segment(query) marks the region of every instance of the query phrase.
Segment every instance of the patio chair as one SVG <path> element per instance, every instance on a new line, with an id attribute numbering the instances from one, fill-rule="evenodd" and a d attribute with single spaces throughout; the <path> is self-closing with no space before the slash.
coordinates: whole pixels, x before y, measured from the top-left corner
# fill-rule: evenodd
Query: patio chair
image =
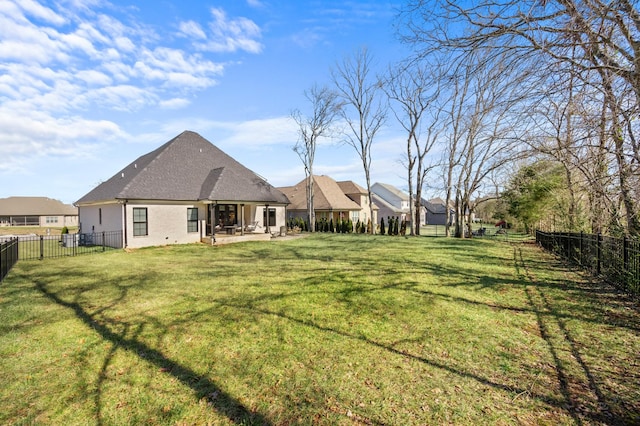
<path id="1" fill-rule="evenodd" d="M 260 227 L 259 222 L 260 221 L 256 221 L 249 224 L 248 223 L 245 227 L 245 231 L 248 232 L 255 232 L 256 228 Z"/>

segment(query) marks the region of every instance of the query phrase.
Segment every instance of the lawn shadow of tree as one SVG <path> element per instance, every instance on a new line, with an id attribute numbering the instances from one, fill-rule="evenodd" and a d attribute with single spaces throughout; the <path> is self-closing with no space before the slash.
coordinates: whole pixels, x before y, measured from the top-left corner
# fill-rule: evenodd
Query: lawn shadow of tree
<path id="1" fill-rule="evenodd" d="M 119 325 L 115 320 L 100 320 L 90 313 L 77 301 L 70 302 L 65 300 L 54 292 L 49 290 L 44 282 L 39 280 L 33 280 L 34 287 L 48 299 L 58 305 L 72 311 L 77 318 L 100 335 L 102 339 L 111 343 L 112 347 L 102 365 L 98 377 L 98 390 L 105 379 L 105 373 L 109 362 L 116 350 L 121 349 L 137 356 L 154 365 L 161 371 L 172 376 L 184 385 L 192 389 L 197 400 L 206 399 L 207 404 L 235 424 L 271 425 L 270 421 L 258 412 L 251 411 L 235 398 L 224 391 L 218 384 L 188 367 L 167 357 L 160 351 L 137 339 L 141 330 L 140 325 L 131 337 L 126 337 L 129 330 L 125 325 L 120 333 L 111 330 Z M 102 424 L 101 414 L 102 406 L 97 406 L 98 424 Z M 101 404 L 101 395 L 96 395 L 95 399 L 96 403 Z"/>
<path id="2" fill-rule="evenodd" d="M 541 337 L 543 338 L 554 361 L 558 384 L 566 405 L 571 415 L 578 424 L 591 421 L 596 421 L 605 424 L 633 424 L 640 420 L 638 416 L 626 410 L 624 401 L 614 396 L 607 398 L 594 374 L 592 367 L 588 364 L 568 326 L 566 320 L 571 318 L 558 310 L 550 296 L 545 292 L 550 289 L 534 275 L 532 266 L 520 247 L 514 247 L 513 254 L 517 274 L 528 282 L 525 288 L 527 299 L 532 310 L 535 314 Z M 629 326 L 629 330 L 638 330 L 633 326 Z"/>

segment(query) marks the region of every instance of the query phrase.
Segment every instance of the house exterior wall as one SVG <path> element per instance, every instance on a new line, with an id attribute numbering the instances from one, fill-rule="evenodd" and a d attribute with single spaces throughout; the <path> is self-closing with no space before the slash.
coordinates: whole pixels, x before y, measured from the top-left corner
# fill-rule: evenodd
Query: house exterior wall
<path id="1" fill-rule="evenodd" d="M 427 216 L 427 209 L 423 206 L 421 204 L 420 209 L 419 222 L 420 220 L 419 226 L 422 226 L 426 224 Z"/>
<path id="2" fill-rule="evenodd" d="M 78 216 L 72 215 L 43 215 L 39 217 L 40 227 L 61 228 L 65 226 L 69 227 L 73 227 L 78 226 Z"/>
<path id="3" fill-rule="evenodd" d="M 446 213 L 434 213 L 427 210 L 426 220 L 428 225 L 446 225 Z"/>
<path id="4" fill-rule="evenodd" d="M 368 195 L 360 194 L 360 200 L 354 200 L 361 206 L 361 210 L 359 212 L 359 220 L 366 224 L 370 218 L 373 225 L 378 224 L 378 215 L 379 211 L 374 209 L 373 213 L 373 217 L 371 219 L 370 201 Z M 355 197 L 355 195 L 350 195 L 350 197 Z"/>
<path id="5" fill-rule="evenodd" d="M 79 225 L 81 233 L 107 232 L 123 230 L 122 219 L 122 205 L 115 203 L 97 205 L 85 206 L 79 206 Z"/>
<path id="6" fill-rule="evenodd" d="M 206 235 L 207 215 L 209 204 L 195 202 L 187 203 L 160 203 L 156 201 L 130 201 L 125 204 L 115 203 L 86 206 L 80 206 L 81 233 L 95 233 L 121 230 L 126 231 L 125 246 L 131 248 L 136 248 L 174 244 L 184 244 L 200 242 L 202 237 Z M 255 232 L 268 232 L 263 223 L 263 217 L 265 206 L 244 205 L 244 225 L 251 224 L 258 221 L 258 226 Z M 147 218 L 147 235 L 134 235 L 134 212 L 135 208 L 146 208 Z M 281 226 L 285 226 L 286 210 L 284 206 L 270 206 L 276 212 L 276 225 L 271 227 L 270 232 L 279 232 Z M 187 208 L 198 208 L 197 232 L 188 232 Z M 126 217 L 126 226 L 123 225 Z"/>
<path id="7" fill-rule="evenodd" d="M 206 220 L 207 206 L 201 203 L 181 203 L 177 204 L 171 203 L 162 204 L 155 202 L 146 203 L 142 202 L 128 202 L 126 206 L 126 247 L 135 248 L 173 244 L 183 244 L 200 242 L 203 232 L 203 219 Z M 147 235 L 134 235 L 134 212 L 135 208 L 147 208 Z M 188 232 L 187 219 L 187 208 L 198 208 L 198 232 Z"/>
<path id="8" fill-rule="evenodd" d="M 68 216 L 64 216 L 63 226 L 71 227 L 75 227 L 79 226 L 79 216 L 75 215 L 66 215 Z"/>
<path id="9" fill-rule="evenodd" d="M 394 217 L 398 216 L 395 212 L 386 206 L 381 205 L 379 208 L 379 212 L 378 213 L 381 219 L 384 219 L 386 225 L 387 222 L 388 224 L 388 218 L 392 216 Z"/>

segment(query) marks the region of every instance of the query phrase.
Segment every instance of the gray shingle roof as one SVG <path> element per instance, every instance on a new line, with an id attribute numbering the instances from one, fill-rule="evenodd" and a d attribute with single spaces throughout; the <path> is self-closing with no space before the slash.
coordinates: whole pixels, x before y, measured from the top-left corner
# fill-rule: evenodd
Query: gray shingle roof
<path id="1" fill-rule="evenodd" d="M 445 202 L 441 198 L 437 197 L 426 201 L 425 206 L 429 211 L 435 214 L 446 214 L 446 206 Z"/>
<path id="2" fill-rule="evenodd" d="M 78 200 L 76 204 L 109 201 L 123 199 L 188 201 L 199 201 L 203 200 L 222 201 L 253 202 L 267 204 L 288 204 L 289 201 L 285 195 L 249 169 L 245 167 L 195 132 L 185 131 L 155 150 L 140 157 Z"/>

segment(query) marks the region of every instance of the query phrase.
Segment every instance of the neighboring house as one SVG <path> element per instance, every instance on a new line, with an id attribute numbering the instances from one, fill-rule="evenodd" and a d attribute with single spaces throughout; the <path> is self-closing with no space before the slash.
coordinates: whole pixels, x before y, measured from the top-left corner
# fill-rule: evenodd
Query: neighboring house
<path id="1" fill-rule="evenodd" d="M 17 196 L 0 199 L 0 226 L 29 226 L 61 228 L 65 226 L 70 227 L 78 226 L 78 209 L 74 206 L 65 204 L 58 200 L 45 197 L 24 197 Z"/>
<path id="2" fill-rule="evenodd" d="M 314 209 L 317 220 L 325 219 L 342 220 L 351 219 L 354 225 L 358 220 L 362 223 L 367 223 L 370 215 L 369 201 L 366 191 L 354 182 L 348 181 L 337 182 L 328 176 L 320 176 L 314 175 Z M 306 178 L 294 186 L 279 188 L 291 202 L 287 209 L 288 218 L 297 218 L 308 219 L 306 187 L 307 183 Z M 374 205 L 374 213 L 373 224 L 377 219 L 377 206 Z"/>
<path id="3" fill-rule="evenodd" d="M 373 208 L 373 216 L 372 223 L 377 224 L 379 208 L 373 201 L 369 199 L 367 190 L 356 183 L 352 181 L 339 181 L 337 183 L 343 193 L 348 197 L 359 205 L 361 209 L 357 214 L 352 214 L 351 220 L 355 224 L 359 219 L 361 223 L 367 223 L 371 215 L 371 208 Z"/>
<path id="4" fill-rule="evenodd" d="M 446 203 L 441 198 L 437 197 L 427 201 L 423 200 L 423 204 L 425 205 L 426 209 L 427 220 L 427 224 L 432 225 L 444 225 L 448 222 L 446 221 L 447 212 Z M 450 220 L 449 224 L 452 225 L 455 221 L 455 209 L 450 205 Z"/>
<path id="5" fill-rule="evenodd" d="M 383 218 L 391 217 L 397 217 L 401 220 L 408 220 L 408 216 L 410 212 L 410 198 L 408 194 L 390 184 L 378 183 L 373 183 L 372 190 L 374 200 L 380 207 L 379 216 Z M 420 207 L 420 227 L 426 223 L 426 210 L 424 206 Z"/>
<path id="6" fill-rule="evenodd" d="M 76 202 L 79 208 L 80 226 L 82 233 L 122 230 L 125 247 L 137 247 L 198 242 L 206 236 L 218 232 L 233 231 L 244 232 L 257 226 L 257 232 L 277 231 L 280 227 L 286 225 L 285 209 L 289 201 L 286 196 L 253 172 L 242 165 L 198 134 L 190 131 L 185 131 L 155 150 L 138 158 L 108 180 L 102 183 Z"/>

